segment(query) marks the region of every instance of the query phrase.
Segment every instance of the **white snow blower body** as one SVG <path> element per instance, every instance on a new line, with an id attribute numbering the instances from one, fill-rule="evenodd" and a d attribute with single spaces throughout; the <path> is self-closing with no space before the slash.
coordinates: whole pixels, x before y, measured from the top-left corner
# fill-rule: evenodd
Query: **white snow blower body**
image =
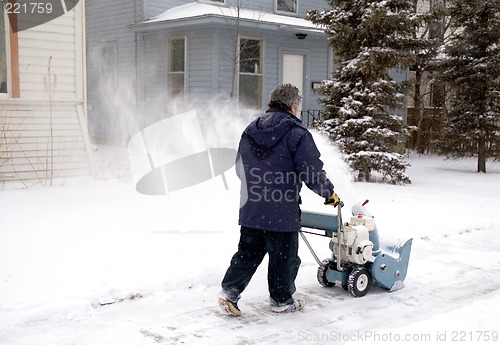
<path id="1" fill-rule="evenodd" d="M 326 213 L 307 211 L 302 210 L 301 219 L 302 230 L 301 236 L 319 265 L 317 273 L 318 282 L 323 286 L 332 287 L 338 283 L 355 297 L 365 296 L 373 285 L 392 291 L 398 290 L 405 286 L 402 281 L 406 278 L 412 242 L 411 238 L 402 245 L 380 240 L 374 219 L 365 207 L 367 200 L 362 204 L 357 204 L 352 207 L 352 216 L 348 222 L 343 224 L 341 210 L 343 203 L 338 205 L 338 215 Z M 331 238 L 330 245 L 332 252 L 332 257 L 321 261 L 316 254 L 305 236 L 304 232 Z M 321 233 L 304 231 L 304 228 L 319 230 L 325 230 Z"/>

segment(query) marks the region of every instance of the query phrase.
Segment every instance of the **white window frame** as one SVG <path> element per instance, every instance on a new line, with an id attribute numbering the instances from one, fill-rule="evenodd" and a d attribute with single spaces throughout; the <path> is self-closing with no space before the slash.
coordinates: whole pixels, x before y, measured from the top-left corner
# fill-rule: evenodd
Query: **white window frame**
<path id="1" fill-rule="evenodd" d="M 241 72 L 241 51 L 238 52 L 239 57 L 238 70 L 238 100 L 241 105 L 240 96 L 241 96 L 240 91 L 240 79 L 241 75 L 260 76 L 261 80 L 261 84 L 260 86 L 261 90 L 260 97 L 260 103 L 262 104 L 256 105 L 259 110 L 262 106 L 263 98 L 263 91 L 265 82 L 264 81 L 264 46 L 265 42 L 263 37 L 240 36 L 238 40 L 238 47 L 241 47 L 241 40 L 253 40 L 260 41 L 260 61 L 259 72 L 253 73 Z"/>
<path id="2" fill-rule="evenodd" d="M 275 0 L 275 13 L 280 14 L 292 16 L 298 16 L 299 14 L 299 0 L 294 0 L 295 2 L 295 12 L 292 12 L 280 10 L 278 8 L 278 0 Z"/>
<path id="3" fill-rule="evenodd" d="M 167 67 L 166 65 L 167 83 L 167 95 L 170 103 L 171 102 L 170 97 L 174 95 L 172 95 L 172 91 L 170 87 L 170 76 L 183 74 L 182 102 L 179 102 L 176 106 L 184 107 L 186 103 L 187 85 L 186 80 L 187 82 L 187 61 L 188 41 L 186 36 L 172 36 L 167 39 L 167 57 L 166 61 Z M 184 40 L 184 64 L 182 72 L 176 71 L 170 71 L 170 56 L 171 42 L 175 40 Z"/>

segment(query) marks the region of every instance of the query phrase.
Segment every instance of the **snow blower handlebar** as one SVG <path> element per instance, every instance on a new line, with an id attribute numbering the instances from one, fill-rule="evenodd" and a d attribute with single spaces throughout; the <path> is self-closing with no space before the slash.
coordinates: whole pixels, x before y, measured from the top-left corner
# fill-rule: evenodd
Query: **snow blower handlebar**
<path id="1" fill-rule="evenodd" d="M 324 266 L 327 264 L 324 262 L 322 262 L 316 254 L 311 245 L 304 234 L 305 233 L 326 237 L 332 238 L 334 236 L 334 232 L 340 232 L 339 229 L 341 229 L 343 225 L 342 226 L 341 208 L 345 205 L 341 200 L 337 205 L 338 213 L 337 220 L 338 218 L 337 224 L 332 224 L 330 218 L 324 219 L 331 224 L 326 230 L 323 224 L 307 224 L 307 220 L 304 219 L 306 215 L 310 215 L 310 213 L 303 214 L 302 220 L 302 224 L 312 228 L 320 229 L 324 229 L 326 231 L 322 234 L 300 230 L 299 232 L 306 245 L 315 259 L 319 266 Z"/>
<path id="2" fill-rule="evenodd" d="M 302 231 L 299 232 L 303 240 L 313 256 L 315 260 L 319 266 L 325 266 L 326 264 L 321 261 L 317 255 Z"/>
<path id="3" fill-rule="evenodd" d="M 342 216 L 341 208 L 345 205 L 344 204 L 341 200 L 338 206 L 338 224 L 337 237 L 339 258 L 337 258 L 337 269 L 338 271 L 342 271 L 342 254 L 341 247 L 344 241 L 344 234 Z M 334 236 L 332 232 L 332 239 L 333 237 Z"/>

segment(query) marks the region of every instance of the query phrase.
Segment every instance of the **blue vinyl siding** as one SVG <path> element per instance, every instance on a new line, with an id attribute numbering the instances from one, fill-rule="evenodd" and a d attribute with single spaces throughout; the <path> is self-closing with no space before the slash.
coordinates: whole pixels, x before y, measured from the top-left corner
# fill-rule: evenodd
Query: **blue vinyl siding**
<path id="1" fill-rule="evenodd" d="M 217 91 L 213 87 L 213 61 L 216 57 L 213 51 L 213 32 L 200 28 L 199 30 L 195 30 L 189 36 L 188 63 L 188 93 L 192 98 L 193 100 L 201 103 L 212 97 Z"/>

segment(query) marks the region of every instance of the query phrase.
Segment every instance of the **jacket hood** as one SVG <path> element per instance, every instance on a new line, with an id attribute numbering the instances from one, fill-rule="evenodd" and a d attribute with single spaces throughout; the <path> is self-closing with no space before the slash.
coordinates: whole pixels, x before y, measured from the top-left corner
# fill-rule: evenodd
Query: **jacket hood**
<path id="1" fill-rule="evenodd" d="M 287 112 L 277 109 L 270 108 L 272 109 L 267 110 L 266 115 L 262 116 L 258 118 L 248 125 L 244 132 L 246 134 L 252 139 L 254 143 L 263 148 L 271 148 L 276 145 L 289 130 L 294 126 L 303 126 L 301 122 L 298 118 Z"/>

